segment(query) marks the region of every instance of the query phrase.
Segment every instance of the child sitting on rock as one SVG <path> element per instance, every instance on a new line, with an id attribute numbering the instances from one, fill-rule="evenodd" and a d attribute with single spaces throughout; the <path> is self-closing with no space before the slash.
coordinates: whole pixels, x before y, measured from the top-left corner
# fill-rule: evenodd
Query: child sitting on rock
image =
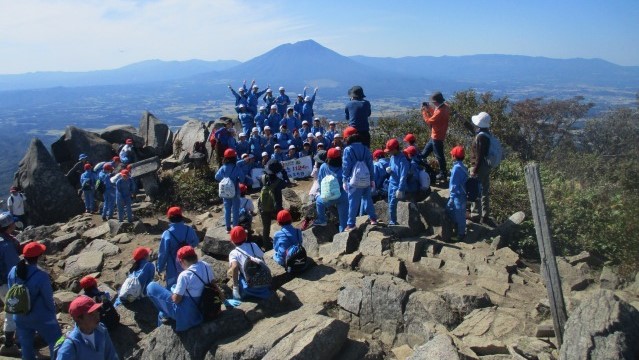
<path id="1" fill-rule="evenodd" d="M 93 299 L 97 303 L 101 303 L 100 312 L 100 322 L 106 326 L 108 330 L 111 330 L 119 324 L 120 318 L 111 300 L 110 293 L 99 290 L 98 287 L 97 279 L 91 276 L 85 276 L 80 281 L 80 285 L 85 295 Z"/>
<path id="2" fill-rule="evenodd" d="M 277 216 L 277 222 L 283 228 L 274 234 L 273 243 L 273 247 L 274 251 L 273 258 L 278 264 L 286 268 L 287 272 L 295 273 L 303 271 L 306 267 L 307 263 L 307 259 L 306 252 L 302 245 L 302 231 L 296 228 L 292 224 L 292 216 L 288 210 L 280 210 Z"/>

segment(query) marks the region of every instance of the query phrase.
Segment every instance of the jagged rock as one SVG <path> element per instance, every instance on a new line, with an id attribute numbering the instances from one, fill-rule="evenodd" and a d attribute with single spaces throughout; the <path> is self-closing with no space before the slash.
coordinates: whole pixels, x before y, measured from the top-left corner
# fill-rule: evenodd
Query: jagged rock
<path id="1" fill-rule="evenodd" d="M 391 249 L 390 245 L 392 241 L 396 241 L 399 240 L 394 234 L 390 233 L 384 233 L 380 231 L 368 231 L 363 238 L 359 246 L 359 249 L 363 255 L 380 256 Z"/>
<path id="2" fill-rule="evenodd" d="M 438 257 L 446 261 L 452 260 L 453 261 L 461 261 L 463 258 L 462 252 L 458 249 L 447 246 L 443 246 L 439 254 L 437 254 Z"/>
<path id="3" fill-rule="evenodd" d="M 391 349 L 391 351 L 397 360 L 404 360 L 408 358 L 413 355 L 414 352 L 409 345 L 404 344 L 404 345 Z"/>
<path id="4" fill-rule="evenodd" d="M 452 331 L 452 334 L 458 337 L 478 355 L 508 354 L 508 350 L 504 342 L 523 335 L 526 328 L 524 320 L 525 316 L 517 309 L 490 307 L 475 310 L 465 317 L 463 322 Z"/>
<path id="5" fill-rule="evenodd" d="M 57 251 L 61 251 L 65 249 L 71 242 L 80 238 L 79 234 L 75 232 L 59 236 L 53 239 L 51 243 L 53 250 Z"/>
<path id="6" fill-rule="evenodd" d="M 573 256 L 569 256 L 565 258 L 570 265 L 574 266 L 580 263 L 586 263 L 590 265 L 596 265 L 596 263 L 594 259 L 590 253 L 586 251 L 583 251 L 578 254 Z"/>
<path id="7" fill-rule="evenodd" d="M 476 285 L 490 291 L 502 296 L 505 296 L 507 291 L 510 289 L 510 285 L 506 282 L 500 281 L 496 281 L 489 278 L 480 278 L 475 281 Z"/>
<path id="8" fill-rule="evenodd" d="M 576 291 L 584 290 L 589 285 L 595 281 L 589 273 L 589 269 L 587 266 L 575 267 L 571 266 L 567 261 L 560 257 L 555 257 L 557 264 L 557 266 L 562 283 L 562 287 L 565 293 L 569 293 L 571 290 Z M 541 272 L 545 271 L 542 266 Z"/>
<path id="9" fill-rule="evenodd" d="M 65 258 L 78 253 L 84 248 L 86 244 L 84 240 L 82 239 L 77 239 L 70 243 L 64 250 L 62 257 Z"/>
<path id="10" fill-rule="evenodd" d="M 181 333 L 177 333 L 169 326 L 164 325 L 159 327 L 146 336 L 140 343 L 141 354 L 139 355 L 141 360 L 167 359 L 176 360 L 200 360 L 204 359 L 216 340 L 235 335 L 249 328 L 250 324 L 245 317 L 242 311 L 235 309 L 223 311 L 219 317 L 214 320 L 195 327 Z"/>
<path id="11" fill-rule="evenodd" d="M 162 157 L 166 157 L 172 154 L 173 133 L 169 129 L 168 125 L 160 121 L 152 114 L 145 110 L 140 120 L 138 133 L 144 140 L 144 148 L 148 147 L 153 149 L 156 155 Z"/>
<path id="12" fill-rule="evenodd" d="M 460 323 L 464 316 L 476 309 L 488 307 L 493 305 L 487 293 L 483 290 L 475 286 L 458 283 L 436 290 L 452 310 L 453 313 L 460 317 L 458 323 Z"/>
<path id="13" fill-rule="evenodd" d="M 418 240 L 414 240 L 404 239 L 406 240 L 391 243 L 393 256 L 398 258 L 406 262 L 415 262 L 420 260 L 423 249 L 424 241 L 419 239 Z"/>
<path id="14" fill-rule="evenodd" d="M 329 225 L 320 227 L 316 226 L 313 226 L 306 230 L 302 232 L 303 236 L 303 243 L 309 257 L 319 257 L 319 248 L 320 244 L 325 243 L 331 242 L 333 238 L 338 232 L 337 227 Z"/>
<path id="15" fill-rule="evenodd" d="M 634 359 L 639 357 L 639 311 L 607 290 L 599 290 L 587 296 L 571 314 L 566 324 L 559 359 Z"/>
<path id="16" fill-rule="evenodd" d="M 537 338 L 531 337 L 522 337 L 512 344 L 508 346 L 509 353 L 514 356 L 521 356 L 527 359 L 538 359 L 540 354 L 545 353 L 550 354 L 555 347 L 550 343 Z"/>
<path id="17" fill-rule="evenodd" d="M 93 251 L 84 251 L 78 255 L 71 256 L 66 260 L 64 273 L 71 278 L 90 274 L 101 270 L 103 263 L 103 255 L 101 252 Z"/>
<path id="18" fill-rule="evenodd" d="M 296 277 L 292 280 L 284 284 L 277 290 L 277 294 L 281 296 L 283 304 L 292 307 L 297 307 L 315 305 L 320 305 L 326 308 L 333 307 L 337 300 L 341 283 L 347 279 L 354 278 L 360 278 L 361 274 L 353 272 L 338 271 L 325 265 L 318 265 L 312 267 Z"/>
<path id="19" fill-rule="evenodd" d="M 380 341 L 391 346 L 395 341 L 397 335 L 401 330 L 403 322 L 403 312 L 408 296 L 415 291 L 415 288 L 403 280 L 389 275 L 372 275 L 361 278 L 349 278 L 345 279 L 339 292 L 337 303 L 341 308 L 340 313 L 340 318 L 348 322 L 354 327 L 368 333 L 372 333 L 376 330 L 381 330 Z"/>
<path id="20" fill-rule="evenodd" d="M 509 281 L 510 275 L 507 271 L 505 267 L 486 264 L 474 264 L 475 273 L 478 277 L 483 278 L 487 278 L 493 281 L 496 281 L 504 283 L 508 283 Z"/>
<path id="21" fill-rule="evenodd" d="M 209 134 L 209 131 L 205 123 L 197 120 L 189 120 L 175 133 L 173 144 L 173 156 L 182 162 L 192 151 L 196 142 L 207 142 Z"/>
<path id="22" fill-rule="evenodd" d="M 116 255 L 120 252 L 120 248 L 117 245 L 113 244 L 106 240 L 100 239 L 96 239 L 87 245 L 84 251 L 94 251 L 101 252 L 105 256 L 112 256 Z"/>
<path id="23" fill-rule="evenodd" d="M 417 203 L 418 208 L 423 217 L 428 221 L 428 229 L 425 233 L 440 236 L 442 241 L 449 241 L 452 235 L 453 224 L 451 222 L 445 210 L 446 199 L 442 198 L 437 192 L 432 192 L 427 199 L 421 202 Z"/>
<path id="24" fill-rule="evenodd" d="M 56 306 L 56 310 L 63 312 L 67 314 L 70 303 L 79 295 L 73 292 L 63 290 L 61 291 L 57 291 L 53 293 L 54 302 Z"/>
<path id="25" fill-rule="evenodd" d="M 298 195 L 292 188 L 286 188 L 282 190 L 283 208 L 289 210 L 292 217 L 293 221 L 299 220 L 302 214 L 301 212 L 302 206 L 302 201 Z"/>
<path id="26" fill-rule="evenodd" d="M 400 278 L 405 279 L 407 272 L 404 262 L 401 260 L 396 258 L 384 256 L 364 256 L 359 262 L 359 271 L 365 274 L 389 274 Z"/>
<path id="27" fill-rule="evenodd" d="M 620 284 L 620 280 L 617 274 L 613 270 L 610 266 L 604 266 L 600 276 L 600 288 L 605 289 L 611 290 L 615 290 Z"/>
<path id="28" fill-rule="evenodd" d="M 335 359 L 346 360 L 384 360 L 385 355 L 382 344 L 378 341 L 360 341 L 351 339 L 347 339 L 340 352 L 335 357 Z"/>
<path id="29" fill-rule="evenodd" d="M 146 227 L 142 221 L 135 221 L 132 223 L 124 222 L 120 222 L 115 219 L 111 219 L 106 223 L 110 230 L 110 235 L 113 236 L 124 233 L 128 233 L 141 234 L 148 232 L 147 231 Z"/>
<path id="30" fill-rule="evenodd" d="M 74 189 L 64 175 L 57 164 L 46 149 L 43 143 L 38 139 L 33 139 L 25 155 L 19 164 L 19 168 L 14 177 L 14 183 L 22 188 L 27 197 L 26 205 L 29 210 L 29 220 L 32 225 L 51 224 L 58 222 L 65 222 L 76 215 L 84 212 L 84 205 Z"/>
<path id="31" fill-rule="evenodd" d="M 144 146 L 144 139 L 138 135 L 137 129 L 132 126 L 128 125 L 113 125 L 106 128 L 100 133 L 100 137 L 104 140 L 112 144 L 124 144 L 126 139 L 131 138 L 134 142 L 134 146 L 139 149 L 142 149 Z"/>
<path id="32" fill-rule="evenodd" d="M 110 220 L 110 222 L 106 222 L 96 227 L 84 232 L 82 235 L 82 238 L 88 241 L 89 241 L 100 238 L 104 238 L 106 236 L 105 235 L 109 234 L 111 230 L 110 223 L 112 221 L 117 221 L 115 220 Z"/>
<path id="33" fill-rule="evenodd" d="M 43 224 L 42 226 L 32 227 L 28 227 L 16 236 L 16 237 L 21 243 L 26 242 L 31 240 L 36 241 L 43 239 L 51 238 L 58 230 L 59 226 L 57 225 L 51 225 L 47 226 Z"/>
<path id="34" fill-rule="evenodd" d="M 201 248 L 204 253 L 214 256 L 223 256 L 228 257 L 229 253 L 235 248 L 230 241 L 229 233 L 228 235 L 224 226 L 219 226 L 217 227 L 211 227 L 207 229 L 204 239 L 201 245 Z"/>
<path id="35" fill-rule="evenodd" d="M 413 355 L 407 358 L 407 360 L 438 359 L 457 360 L 461 358 L 451 338 L 445 334 L 441 334 L 436 336 L 431 340 L 415 349 Z"/>
<path id="36" fill-rule="evenodd" d="M 504 222 L 497 227 L 494 231 L 495 234 L 499 234 L 500 238 L 498 242 L 494 242 L 492 248 L 496 250 L 505 246 L 508 244 L 512 243 L 519 230 L 519 226 L 525 219 L 525 213 L 522 211 L 513 214 Z"/>
<path id="37" fill-rule="evenodd" d="M 126 244 L 130 243 L 133 239 L 133 235 L 128 233 L 124 233 L 114 236 L 110 241 L 116 244 Z"/>
<path id="38" fill-rule="evenodd" d="M 353 230 L 354 231 L 337 233 L 333 238 L 332 246 L 333 250 L 333 254 L 340 255 L 352 253 L 358 249 L 361 238 L 361 234 L 357 231 Z"/>
<path id="39" fill-rule="evenodd" d="M 409 336 L 409 343 L 414 344 L 420 344 L 427 340 L 432 336 L 433 332 L 430 322 L 436 322 L 450 328 L 458 324 L 461 318 L 452 312 L 449 306 L 442 297 L 434 293 L 426 291 L 418 291 L 410 295 L 406 307 L 404 315 L 405 331 Z"/>
<path id="40" fill-rule="evenodd" d="M 453 274 L 463 276 L 468 276 L 469 274 L 469 268 L 467 264 L 463 262 L 460 261 L 446 260 L 442 269 L 444 271 Z"/>
<path id="41" fill-rule="evenodd" d="M 64 134 L 55 142 L 51 146 L 53 156 L 58 163 L 68 165 L 67 169 L 78 161 L 79 155 L 83 153 L 87 155 L 90 163 L 94 164 L 111 159 L 114 153 L 110 143 L 100 138 L 97 134 L 72 126 L 67 126 Z"/>
<path id="42" fill-rule="evenodd" d="M 506 267 L 509 273 L 515 272 L 519 264 L 521 264 L 519 255 L 507 247 L 505 247 L 495 251 L 491 260 L 492 263 L 500 265 Z"/>
<path id="43" fill-rule="evenodd" d="M 418 208 L 415 203 L 409 202 L 399 202 L 397 208 L 397 219 L 399 224 L 408 226 L 414 233 L 415 235 L 419 235 L 423 234 L 426 230 L 427 225 L 423 220 Z"/>
<path id="44" fill-rule="evenodd" d="M 438 270 L 436 269 L 440 269 L 443 264 L 443 260 L 442 260 L 438 258 L 427 257 L 423 257 L 419 260 L 419 264 L 423 265 L 428 268 Z"/>

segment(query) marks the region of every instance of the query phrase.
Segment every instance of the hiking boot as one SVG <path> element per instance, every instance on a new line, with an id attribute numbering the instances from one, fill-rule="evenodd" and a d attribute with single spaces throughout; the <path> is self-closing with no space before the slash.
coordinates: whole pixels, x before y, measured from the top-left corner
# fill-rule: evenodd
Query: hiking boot
<path id="1" fill-rule="evenodd" d="M 4 345 L 0 346 L 0 355 L 4 356 L 13 357 L 19 357 L 21 356 L 21 352 L 19 348 L 18 348 L 16 344 L 14 344 L 10 346 Z"/>

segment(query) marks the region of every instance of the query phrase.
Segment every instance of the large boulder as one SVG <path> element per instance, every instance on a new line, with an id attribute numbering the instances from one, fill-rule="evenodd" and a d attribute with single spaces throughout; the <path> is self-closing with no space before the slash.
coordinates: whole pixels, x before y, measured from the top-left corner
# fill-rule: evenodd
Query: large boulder
<path id="1" fill-rule="evenodd" d="M 326 225 L 328 226 L 313 226 L 306 230 L 302 231 L 303 239 L 303 243 L 309 257 L 319 257 L 319 248 L 321 244 L 325 243 L 332 242 L 333 238 L 338 232 L 337 227 L 331 224 Z"/>
<path id="2" fill-rule="evenodd" d="M 163 158 L 171 155 L 173 150 L 172 146 L 173 140 L 173 134 L 167 125 L 156 118 L 154 115 L 147 111 L 145 111 L 140 119 L 138 135 L 142 137 L 144 142 L 144 148 L 150 148 L 154 149 L 155 154 Z"/>
<path id="3" fill-rule="evenodd" d="M 409 356 L 407 360 L 436 359 L 459 360 L 460 357 L 456 347 L 455 347 L 452 339 L 447 334 L 441 334 L 436 336 L 431 340 L 415 349 L 413 355 Z"/>
<path id="4" fill-rule="evenodd" d="M 74 163 L 78 161 L 79 155 L 83 153 L 87 155 L 90 163 L 94 164 L 111 159 L 114 154 L 111 144 L 96 134 L 73 126 L 67 126 L 64 134 L 55 142 L 51 146 L 53 156 L 57 162 L 61 164 L 66 168 L 70 168 Z"/>
<path id="5" fill-rule="evenodd" d="M 183 162 L 192 151 L 196 142 L 207 142 L 209 134 L 210 133 L 205 123 L 197 120 L 190 120 L 182 126 L 174 136 L 173 147 L 173 153 L 174 157 Z"/>
<path id="6" fill-rule="evenodd" d="M 228 257 L 229 253 L 236 247 L 231 243 L 229 235 L 226 230 L 225 226 L 218 226 L 216 227 L 209 227 L 206 231 L 204 239 L 200 247 L 204 253 L 213 256 L 218 256 Z"/>
<path id="7" fill-rule="evenodd" d="M 27 198 L 26 203 L 30 223 L 34 225 L 49 224 L 64 222 L 73 217 L 84 212 L 84 204 L 66 178 L 55 161 L 51 156 L 42 142 L 38 139 L 33 139 L 15 174 L 14 183 L 22 188 Z"/>
<path id="8" fill-rule="evenodd" d="M 600 290 L 591 294 L 581 302 L 579 306 L 573 311 L 565 326 L 563 345 L 561 346 L 560 359 L 639 359 L 639 311 L 607 290 Z"/>
<path id="9" fill-rule="evenodd" d="M 106 128 L 100 133 L 100 137 L 106 141 L 112 144 L 124 144 L 127 139 L 131 138 L 134 142 L 134 146 L 140 149 L 144 147 L 144 139 L 138 135 L 137 129 L 135 127 L 128 125 L 114 125 Z"/>
<path id="10" fill-rule="evenodd" d="M 98 251 L 84 251 L 79 254 L 68 257 L 65 263 L 64 273 L 69 277 L 72 278 L 90 274 L 101 271 L 103 263 L 103 253 Z"/>

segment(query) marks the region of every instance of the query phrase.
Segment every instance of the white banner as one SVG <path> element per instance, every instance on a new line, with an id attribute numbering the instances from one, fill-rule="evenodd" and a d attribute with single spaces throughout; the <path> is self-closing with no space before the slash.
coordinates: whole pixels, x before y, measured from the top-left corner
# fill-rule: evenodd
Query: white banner
<path id="1" fill-rule="evenodd" d="M 312 162 L 310 156 L 305 156 L 298 159 L 287 160 L 282 162 L 283 167 L 287 170 L 287 175 L 291 178 L 297 179 L 309 177 L 312 171 Z"/>
<path id="2" fill-rule="evenodd" d="M 264 173 L 264 169 L 262 168 L 253 168 L 251 171 L 252 184 L 252 188 L 255 189 L 259 189 L 261 186 L 259 180 L 260 176 Z"/>

